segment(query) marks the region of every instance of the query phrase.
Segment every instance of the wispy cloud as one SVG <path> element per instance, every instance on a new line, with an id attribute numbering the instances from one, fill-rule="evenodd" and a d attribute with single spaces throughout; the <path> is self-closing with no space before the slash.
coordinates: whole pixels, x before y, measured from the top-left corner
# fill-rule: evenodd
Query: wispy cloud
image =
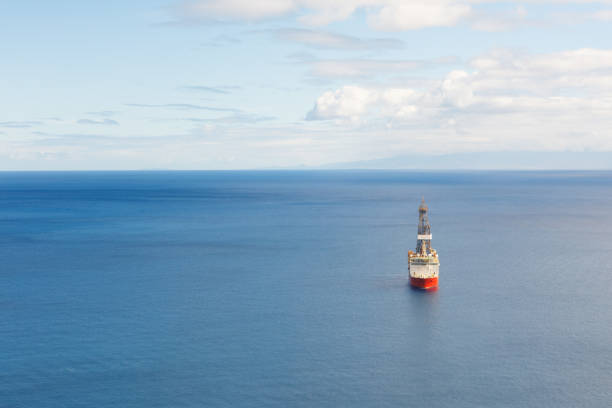
<path id="1" fill-rule="evenodd" d="M 233 91 L 241 89 L 237 86 L 214 86 L 192 85 L 187 85 L 179 87 L 180 90 L 194 91 L 211 93 L 220 94 L 229 94 Z"/>
<path id="2" fill-rule="evenodd" d="M 221 47 L 235 45 L 243 42 L 238 38 L 227 35 L 218 35 L 213 37 L 207 41 L 203 42 L 201 45 L 205 47 Z"/>
<path id="3" fill-rule="evenodd" d="M 221 94 L 229 94 L 230 92 L 226 90 L 219 88 L 204 86 L 183 86 L 178 89 L 206 92 L 212 93 Z"/>
<path id="4" fill-rule="evenodd" d="M 494 12 L 488 11 L 486 12 L 478 10 L 473 12 L 469 19 L 470 26 L 475 30 L 492 32 L 507 31 L 520 27 L 542 23 L 528 18 L 527 10 L 524 6 L 520 5 L 510 10 Z"/>
<path id="5" fill-rule="evenodd" d="M 85 133 L 59 133 L 37 132 L 37 134 L 40 138 L 23 141 L 20 143 L 38 146 L 79 146 L 90 150 L 94 149 L 97 150 L 148 146 L 154 148 L 159 147 L 160 144 L 172 144 L 176 142 L 189 142 L 201 139 L 201 135 L 195 134 L 173 134 L 157 136 L 124 136 L 118 137 L 99 134 Z"/>
<path id="6" fill-rule="evenodd" d="M 0 122 L 0 127 L 9 128 L 28 128 L 40 125 L 44 124 L 43 123 L 42 121 L 6 121 L 4 122 Z"/>
<path id="7" fill-rule="evenodd" d="M 255 21 L 275 17 L 279 17 L 295 10 L 297 5 L 295 0 L 273 0 L 256 2 L 243 0 L 195 0 L 190 1 L 183 1 L 176 10 L 180 19 L 187 22 L 201 21 L 206 22 L 213 22 L 239 20 Z"/>
<path id="8" fill-rule="evenodd" d="M 301 44 L 312 48 L 321 49 L 361 50 L 401 49 L 405 47 L 405 43 L 400 40 L 392 38 L 362 38 L 341 34 L 318 30 L 290 28 L 282 28 L 282 29 L 269 30 L 276 38 Z"/>
<path id="9" fill-rule="evenodd" d="M 458 63 L 459 59 L 454 56 L 447 56 L 429 60 L 423 59 L 394 59 L 396 60 L 386 59 L 363 58 L 357 59 L 319 59 L 309 54 L 300 53 L 287 56 L 296 63 L 310 65 L 309 77 L 316 79 L 360 79 L 380 77 L 392 73 L 401 73 L 413 71 L 419 69 L 439 67 Z"/>
<path id="10" fill-rule="evenodd" d="M 183 119 L 185 120 L 198 123 L 206 123 L 229 124 L 252 124 L 261 122 L 270 121 L 278 118 L 271 116 L 243 113 L 233 115 L 217 118 L 208 119 L 198 118 L 187 118 Z"/>
<path id="11" fill-rule="evenodd" d="M 116 121 L 108 118 L 103 118 L 105 119 L 79 119 L 76 123 L 83 125 L 112 125 L 116 126 L 120 124 Z"/>
<path id="12" fill-rule="evenodd" d="M 469 16 L 472 10 L 469 0 L 406 1 L 388 0 L 350 0 L 321 2 L 320 0 L 274 0 L 254 2 L 250 0 L 191 0 L 182 2 L 176 10 L 180 21 L 191 24 L 198 22 L 209 23 L 247 21 L 254 22 L 296 14 L 298 22 L 312 26 L 323 26 L 338 21 L 344 20 L 362 10 L 366 15 L 370 26 L 380 31 L 397 31 L 418 29 L 428 27 L 452 26 Z"/>
<path id="13" fill-rule="evenodd" d="M 612 9 L 608 8 L 602 8 L 598 10 L 583 12 L 576 12 L 560 11 L 552 13 L 552 18 L 553 22 L 559 24 L 572 25 L 581 24 L 585 22 L 606 23 L 612 21 Z"/>
<path id="14" fill-rule="evenodd" d="M 115 111 L 107 110 L 101 110 L 103 111 L 98 111 L 86 112 L 87 115 L 98 116 L 105 117 L 109 117 L 114 116 L 119 112 Z"/>
<path id="15" fill-rule="evenodd" d="M 69 145 L 82 144 L 82 145 L 95 143 L 96 144 L 104 144 L 109 142 L 125 140 L 127 138 L 119 137 L 115 137 L 99 134 L 73 133 L 62 133 L 42 132 L 32 132 L 36 135 L 41 137 L 34 140 L 29 140 L 28 143 L 35 145 Z"/>
<path id="16" fill-rule="evenodd" d="M 294 17 L 296 22 L 310 26 L 325 26 L 331 23 L 348 19 L 358 14 L 364 15 L 369 27 L 375 30 L 385 32 L 408 31 L 434 27 L 453 27 L 463 24 L 476 30 L 489 31 L 502 31 L 536 23 L 526 18 L 527 14 L 523 4 L 542 3 L 552 7 L 571 4 L 592 5 L 611 4 L 610 0 L 528 0 L 524 2 L 493 0 L 355 0 L 330 1 L 310 0 L 271 0 L 255 2 L 251 0 L 184 0 L 175 9 L 176 24 L 209 24 L 247 22 L 256 23 L 283 17 Z M 570 18 L 583 16 L 582 20 L 586 19 L 608 21 L 612 20 L 612 12 L 606 8 L 590 13 L 571 13 Z M 298 38 L 305 34 L 297 32 L 290 35 L 298 36 L 297 41 L 309 42 L 314 41 L 321 44 L 342 40 L 338 38 L 316 38 L 311 32 L 308 38 Z M 220 39 L 210 41 L 211 45 L 229 44 L 230 38 Z M 491 11 L 493 8 L 511 8 L 504 11 Z M 572 23 L 571 18 L 556 23 Z"/>
<path id="17" fill-rule="evenodd" d="M 133 103 L 129 104 L 126 104 L 126 106 L 141 108 L 168 108 L 182 110 L 202 110 L 220 112 L 242 112 L 238 109 L 230 108 L 223 108 L 191 104 L 181 103 L 159 104 L 148 104 Z"/>
<path id="18" fill-rule="evenodd" d="M 608 22 L 612 21 L 612 9 L 603 9 L 593 13 L 591 16 L 592 19 L 601 21 Z"/>
<path id="19" fill-rule="evenodd" d="M 388 1 L 376 12 L 368 16 L 368 23 L 375 29 L 381 31 L 400 31 L 415 30 L 430 27 L 446 27 L 453 26 L 469 16 L 472 12 L 471 6 L 462 2 L 454 1 Z"/>

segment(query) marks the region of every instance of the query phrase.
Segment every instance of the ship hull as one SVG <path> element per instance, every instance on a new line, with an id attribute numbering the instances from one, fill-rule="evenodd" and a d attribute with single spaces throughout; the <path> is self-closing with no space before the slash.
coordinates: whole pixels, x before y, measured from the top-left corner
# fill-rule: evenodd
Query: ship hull
<path id="1" fill-rule="evenodd" d="M 423 289 L 425 290 L 437 288 L 438 284 L 438 277 L 426 278 L 410 277 L 410 285 L 416 288 Z"/>

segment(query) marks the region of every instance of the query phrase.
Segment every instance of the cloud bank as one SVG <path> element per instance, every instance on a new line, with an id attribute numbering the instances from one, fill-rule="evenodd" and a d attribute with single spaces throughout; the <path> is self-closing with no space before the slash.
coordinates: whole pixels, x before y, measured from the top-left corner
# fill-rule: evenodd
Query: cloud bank
<path id="1" fill-rule="evenodd" d="M 590 4 L 595 6 L 612 3 L 608 0 L 529 0 L 521 2 L 508 2 L 496 0 L 339 0 L 333 1 L 311 0 L 261 0 L 256 2 L 248 0 L 189 0 L 181 3 L 177 9 L 178 18 L 185 22 L 235 22 L 242 21 L 255 22 L 294 15 L 301 24 L 312 26 L 324 26 L 331 23 L 348 19 L 359 11 L 364 13 L 368 24 L 373 29 L 386 32 L 414 30 L 432 27 L 449 27 L 464 23 L 477 30 L 490 31 L 505 30 L 524 23 L 527 15 L 525 4 Z M 608 22 L 612 17 L 609 9 L 602 8 L 584 17 Z M 510 10 L 490 13 L 486 6 L 491 5 L 514 6 Z"/>
<path id="2" fill-rule="evenodd" d="M 423 82 L 422 87 L 346 85 L 323 93 L 316 99 L 314 106 L 305 116 L 310 121 L 328 121 L 345 126 L 350 124 L 371 129 L 406 128 L 417 127 L 433 134 L 443 129 L 456 135 L 472 137 L 466 143 L 481 141 L 495 143 L 498 148 L 515 143 L 525 143 L 548 149 L 612 149 L 612 81 L 612 50 L 579 49 L 538 55 L 499 50 L 472 59 L 467 70 L 453 70 L 437 80 Z"/>

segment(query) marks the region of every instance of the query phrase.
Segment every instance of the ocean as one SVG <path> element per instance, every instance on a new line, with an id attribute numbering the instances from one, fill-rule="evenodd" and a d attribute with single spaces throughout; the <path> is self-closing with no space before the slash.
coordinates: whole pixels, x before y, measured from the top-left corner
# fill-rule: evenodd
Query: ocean
<path id="1" fill-rule="evenodd" d="M 233 172 L 58 172 L 0 173 L 0 407 L 147 407 L 612 407 L 612 172 L 237 171 Z M 421 196 L 429 205 L 434 247 L 440 255 L 440 288 L 433 293 L 409 288 L 406 250 L 414 249 Z"/>

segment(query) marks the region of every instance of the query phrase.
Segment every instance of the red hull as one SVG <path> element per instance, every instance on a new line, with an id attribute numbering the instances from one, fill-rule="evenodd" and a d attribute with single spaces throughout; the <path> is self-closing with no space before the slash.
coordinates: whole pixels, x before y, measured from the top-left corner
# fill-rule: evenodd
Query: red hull
<path id="1" fill-rule="evenodd" d="M 438 279 L 437 277 L 431 278 L 417 278 L 411 277 L 410 280 L 410 284 L 414 287 L 422 289 L 430 289 L 437 288 L 438 284 Z"/>

